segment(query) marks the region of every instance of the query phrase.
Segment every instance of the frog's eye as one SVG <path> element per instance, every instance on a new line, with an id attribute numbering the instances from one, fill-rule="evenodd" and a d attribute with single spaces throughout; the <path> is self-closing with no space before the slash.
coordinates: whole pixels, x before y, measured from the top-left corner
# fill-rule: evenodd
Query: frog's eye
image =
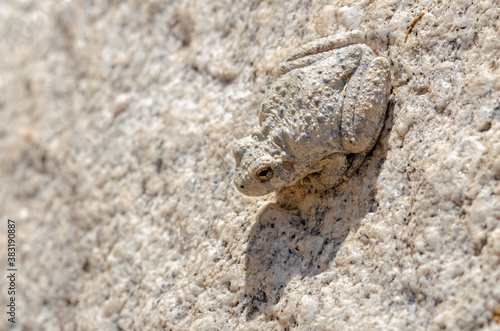
<path id="1" fill-rule="evenodd" d="M 270 167 L 266 167 L 257 171 L 257 174 L 258 178 L 264 181 L 271 179 L 273 175 L 273 172 L 271 168 Z"/>

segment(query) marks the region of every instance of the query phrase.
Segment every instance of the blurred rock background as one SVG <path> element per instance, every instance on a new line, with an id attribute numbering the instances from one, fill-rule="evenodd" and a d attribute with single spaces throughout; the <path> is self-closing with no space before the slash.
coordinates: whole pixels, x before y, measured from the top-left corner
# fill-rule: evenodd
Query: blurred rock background
<path id="1" fill-rule="evenodd" d="M 228 0 L 106 1 L 21 0 L 0 2 L 0 213 L 2 224 L 0 266 L 6 266 L 7 218 L 17 220 L 17 313 L 15 326 L 8 324 L 4 307 L 0 329 L 29 330 L 200 330 L 325 329 L 500 330 L 500 7 L 497 1 L 319 1 L 232 1 Z M 299 187 L 260 198 L 243 197 L 232 185 L 233 163 L 231 143 L 249 133 L 257 123 L 257 111 L 265 91 L 274 81 L 273 70 L 294 48 L 317 38 L 354 29 L 362 30 L 375 53 L 388 58 L 392 66 L 392 100 L 380 141 L 353 178 L 327 193 L 309 192 Z M 6 274 L 3 270 L 0 292 L 2 307 L 8 301 Z"/>

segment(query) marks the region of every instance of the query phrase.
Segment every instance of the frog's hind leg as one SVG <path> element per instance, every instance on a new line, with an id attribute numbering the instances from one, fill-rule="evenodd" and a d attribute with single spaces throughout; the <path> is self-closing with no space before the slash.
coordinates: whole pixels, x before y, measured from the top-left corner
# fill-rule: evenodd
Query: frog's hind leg
<path id="1" fill-rule="evenodd" d="M 383 125 L 387 107 L 390 85 L 389 62 L 384 58 L 380 57 L 374 58 L 373 52 L 365 45 L 358 45 L 362 48 L 362 57 L 358 67 L 351 77 L 346 87 L 342 113 L 341 134 L 343 147 L 349 153 L 361 153 L 369 151 L 375 144 L 381 132 Z"/>
<path id="2" fill-rule="evenodd" d="M 330 55 L 324 53 L 331 50 L 345 46 L 362 42 L 363 38 L 363 34 L 359 31 L 352 31 L 347 33 L 329 36 L 315 40 L 304 45 L 295 50 L 286 58 L 284 62 L 280 64 L 276 71 L 277 75 L 280 76 L 294 69 L 305 67 Z"/>

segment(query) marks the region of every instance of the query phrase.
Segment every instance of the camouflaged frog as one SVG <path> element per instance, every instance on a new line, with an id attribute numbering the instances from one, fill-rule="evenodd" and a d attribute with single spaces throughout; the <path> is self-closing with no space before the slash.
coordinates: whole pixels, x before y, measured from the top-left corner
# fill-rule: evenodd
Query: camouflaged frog
<path id="1" fill-rule="evenodd" d="M 321 38 L 296 49 L 277 69 L 278 79 L 266 92 L 259 114 L 259 126 L 251 135 L 236 142 L 233 151 L 236 162 L 234 183 L 238 190 L 244 194 L 252 196 L 264 195 L 294 184 L 300 180 L 322 190 L 334 187 L 351 176 L 363 161 L 366 153 L 371 150 L 377 141 L 383 126 L 390 90 L 390 73 L 388 60 L 382 57 L 376 57 L 368 46 L 361 43 L 363 36 L 359 31 Z"/>

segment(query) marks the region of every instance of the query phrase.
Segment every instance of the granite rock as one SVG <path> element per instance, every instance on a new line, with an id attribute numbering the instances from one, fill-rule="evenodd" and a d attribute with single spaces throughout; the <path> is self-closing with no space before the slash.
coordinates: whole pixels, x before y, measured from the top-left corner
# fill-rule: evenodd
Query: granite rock
<path id="1" fill-rule="evenodd" d="M 211 1 L 102 1 L 26 0 L 0 3 L 0 183 L 1 221 L 16 220 L 17 275 L 16 282 L 16 325 L 8 324 L 4 313 L 0 329 L 95 330 L 282 330 L 365 329 L 402 330 L 500 330 L 500 7 L 493 1 L 346 1 Z M 247 135 L 257 123 L 257 111 L 266 89 L 274 82 L 273 70 L 293 49 L 317 38 L 356 29 L 362 31 L 375 54 L 390 59 L 393 93 L 381 138 L 354 176 L 334 189 L 320 193 L 297 185 L 277 194 L 254 198 L 241 195 L 232 184 L 234 165 L 231 149 L 233 142 Z M 5 305 L 8 299 L 5 272 L 0 283 L 0 302 Z M 1 252 L 6 252 L 6 225 L 0 238 Z M 0 255 L 2 270 L 7 263 L 5 253 Z"/>

